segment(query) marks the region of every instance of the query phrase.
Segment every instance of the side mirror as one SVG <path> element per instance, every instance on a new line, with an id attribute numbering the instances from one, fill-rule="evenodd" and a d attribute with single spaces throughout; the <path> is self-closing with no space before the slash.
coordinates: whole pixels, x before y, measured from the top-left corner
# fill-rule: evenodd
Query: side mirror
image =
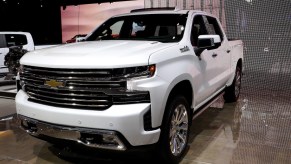
<path id="1" fill-rule="evenodd" d="M 212 49 L 216 48 L 221 45 L 221 40 L 219 35 L 200 35 L 198 38 L 198 45 L 197 45 L 199 49 Z"/>

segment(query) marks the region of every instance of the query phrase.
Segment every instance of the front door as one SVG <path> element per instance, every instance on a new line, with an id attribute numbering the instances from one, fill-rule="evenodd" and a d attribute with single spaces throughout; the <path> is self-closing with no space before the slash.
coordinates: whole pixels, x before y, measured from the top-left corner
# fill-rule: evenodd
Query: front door
<path id="1" fill-rule="evenodd" d="M 208 31 L 206 27 L 205 21 L 202 15 L 195 15 L 192 26 L 191 35 L 191 43 L 195 52 L 197 59 L 194 64 L 199 72 L 198 71 L 198 76 L 194 77 L 194 95 L 196 96 L 195 100 L 195 106 L 199 105 L 213 94 L 217 84 L 216 82 L 218 80 L 216 79 L 218 71 L 217 58 L 213 56 L 214 50 L 204 50 L 201 54 L 200 52 L 198 56 L 198 50 L 197 46 L 198 36 L 201 35 L 207 35 Z"/>

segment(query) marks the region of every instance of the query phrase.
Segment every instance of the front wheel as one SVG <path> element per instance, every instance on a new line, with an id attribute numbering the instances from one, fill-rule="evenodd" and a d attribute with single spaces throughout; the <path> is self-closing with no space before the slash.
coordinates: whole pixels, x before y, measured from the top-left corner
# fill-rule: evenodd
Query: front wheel
<path id="1" fill-rule="evenodd" d="M 232 83 L 229 87 L 227 87 L 225 91 L 224 98 L 226 102 L 236 102 L 238 99 L 240 94 L 241 84 L 241 76 L 242 74 L 241 69 L 242 68 L 238 67 L 237 66 L 234 79 Z"/>
<path id="2" fill-rule="evenodd" d="M 190 108 L 188 103 L 184 96 L 178 96 L 173 99 L 172 100 L 167 107 L 165 114 L 164 121 L 162 127 L 162 131 L 160 139 L 159 152 L 161 155 L 163 159 L 161 159 L 165 161 L 168 163 L 177 163 L 182 159 L 185 154 L 188 142 L 190 127 L 190 122 L 191 118 L 190 113 Z"/>

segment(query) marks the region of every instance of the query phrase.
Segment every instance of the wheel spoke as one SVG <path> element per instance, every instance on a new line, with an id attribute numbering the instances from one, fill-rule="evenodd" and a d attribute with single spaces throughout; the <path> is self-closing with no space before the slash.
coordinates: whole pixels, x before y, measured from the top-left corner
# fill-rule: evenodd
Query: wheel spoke
<path id="1" fill-rule="evenodd" d="M 174 111 L 175 120 L 173 121 L 177 122 L 178 120 L 179 111 L 177 110 Z"/>
<path id="2" fill-rule="evenodd" d="M 177 139 L 175 135 L 174 140 L 174 146 L 173 153 L 176 154 L 177 153 L 177 149 L 178 145 L 177 144 Z"/>
<path id="3" fill-rule="evenodd" d="M 180 112 L 179 110 L 180 114 L 179 119 L 177 123 L 177 125 L 179 125 L 183 122 L 188 122 L 188 118 L 186 108 L 183 106 L 181 106 L 180 108 Z"/>
<path id="4" fill-rule="evenodd" d="M 240 80 L 241 77 L 240 72 L 237 72 L 237 78 L 235 79 Z"/>
<path id="5" fill-rule="evenodd" d="M 176 154 L 180 153 L 181 151 L 182 144 L 179 138 L 178 139 L 178 134 L 177 134 L 175 139 L 176 139 L 177 146 L 176 149 Z"/>
<path id="6" fill-rule="evenodd" d="M 178 125 L 182 123 L 184 116 L 185 118 L 185 114 L 186 110 L 185 112 L 180 111 L 179 120 L 178 118 L 177 125 Z"/>
<path id="7" fill-rule="evenodd" d="M 183 146 L 185 144 L 186 140 L 186 135 L 185 137 L 183 133 L 183 135 L 179 133 L 177 135 L 182 142 Z"/>
<path id="8" fill-rule="evenodd" d="M 174 115 L 171 121 L 171 128 L 175 126 L 175 122 L 174 118 L 175 120 Z"/>
<path id="9" fill-rule="evenodd" d="M 171 150 L 175 149 L 174 148 L 174 137 L 175 139 L 174 134 L 171 138 L 170 136 L 170 142 Z"/>
<path id="10" fill-rule="evenodd" d="M 188 116 L 186 111 L 185 110 L 182 118 L 179 123 L 179 125 L 182 123 L 188 123 Z"/>
<path id="11" fill-rule="evenodd" d="M 177 124 L 180 124 L 182 118 L 184 113 L 183 109 L 185 109 L 183 107 L 179 106 L 178 117 Z"/>
<path id="12" fill-rule="evenodd" d="M 174 135 L 175 134 L 175 130 L 172 128 L 171 127 L 170 133 L 170 137 L 171 139 Z"/>
<path id="13" fill-rule="evenodd" d="M 178 131 L 182 130 L 183 131 L 188 131 L 188 125 L 189 124 L 185 123 L 183 124 L 177 128 Z"/>
<path id="14" fill-rule="evenodd" d="M 241 80 L 241 76 L 239 71 L 237 71 L 236 75 L 235 90 L 235 95 L 237 98 L 240 92 Z"/>

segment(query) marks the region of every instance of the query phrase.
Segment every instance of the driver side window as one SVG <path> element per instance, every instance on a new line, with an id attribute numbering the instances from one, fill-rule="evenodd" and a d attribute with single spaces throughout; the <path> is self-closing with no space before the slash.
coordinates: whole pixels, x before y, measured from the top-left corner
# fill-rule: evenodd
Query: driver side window
<path id="1" fill-rule="evenodd" d="M 122 25 L 123 25 L 124 21 L 119 21 L 113 24 L 108 28 L 105 28 L 101 33 L 102 35 L 97 38 L 100 39 L 110 39 L 119 38 Z"/>
<path id="2" fill-rule="evenodd" d="M 202 16 L 200 15 L 196 15 L 194 18 L 191 31 L 191 38 L 190 36 L 192 46 L 196 47 L 197 46 L 198 38 L 199 35 L 207 35 L 208 33 L 206 29 L 206 27 Z"/>

